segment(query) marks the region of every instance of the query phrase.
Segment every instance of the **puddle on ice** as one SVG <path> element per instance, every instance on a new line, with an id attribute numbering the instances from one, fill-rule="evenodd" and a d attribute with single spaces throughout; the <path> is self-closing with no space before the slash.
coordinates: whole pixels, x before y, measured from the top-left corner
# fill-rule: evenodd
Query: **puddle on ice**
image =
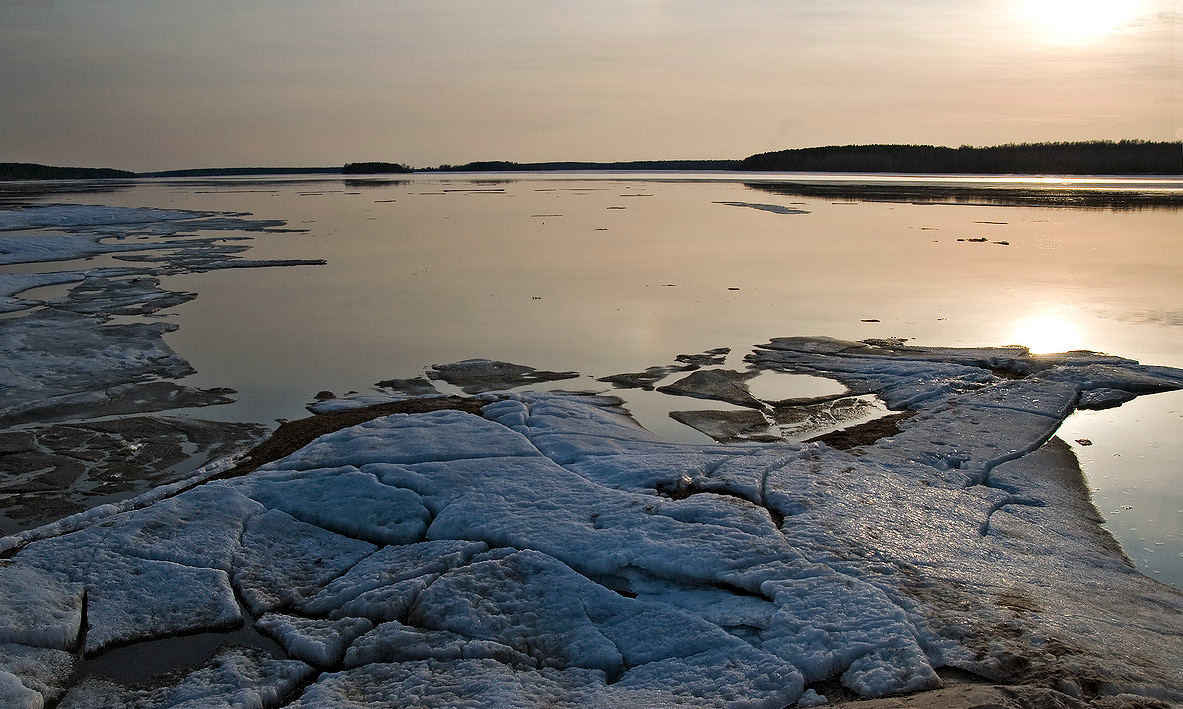
<path id="1" fill-rule="evenodd" d="M 715 399 L 667 393 L 659 390 L 689 376 L 690 371 L 676 371 L 655 382 L 652 390 L 639 388 L 603 388 L 598 382 L 588 390 L 620 398 L 624 407 L 642 427 L 670 442 L 709 444 L 717 442 L 711 436 L 670 416 L 672 412 L 720 412 L 724 415 L 729 412 L 746 412 L 762 415 L 768 423 L 767 435 L 792 442 L 800 441 L 879 418 L 891 412 L 874 396 L 851 397 L 806 406 L 771 407 L 775 402 L 837 396 L 848 390 L 835 380 L 823 377 L 767 371 L 760 372 L 745 383 L 754 397 L 767 405 L 762 411 Z M 740 362 L 748 350 L 734 347 L 726 365 L 718 367 L 703 367 L 693 372 L 726 371 L 732 362 Z M 520 390 L 577 391 L 582 389 L 570 380 L 544 387 L 532 386 Z M 440 391 L 452 393 L 445 385 Z"/>
<path id="2" fill-rule="evenodd" d="M 23 300 L 45 302 L 66 296 L 81 280 L 81 277 L 78 280 L 69 282 L 35 287 L 16 293 L 15 296 Z"/>
<path id="3" fill-rule="evenodd" d="M 834 380 L 825 377 L 764 371 L 747 382 L 748 389 L 755 398 L 769 402 L 803 398 L 827 397 L 847 393 L 846 387 Z"/>
<path id="4" fill-rule="evenodd" d="M 201 633 L 140 642 L 111 650 L 95 657 L 83 659 L 77 666 L 75 677 L 96 676 L 124 685 L 144 685 L 160 679 L 165 674 L 180 671 L 190 671 L 202 666 L 212 658 L 219 648 L 228 644 L 258 648 L 277 658 L 286 658 L 285 654 L 279 645 L 250 626 L 233 631 Z"/>
<path id="5" fill-rule="evenodd" d="M 1158 580 L 1183 589 L 1183 512 L 1177 494 L 1183 475 L 1183 466 L 1167 442 L 1177 437 L 1183 428 L 1183 392 L 1177 391 L 1140 397 L 1116 408 L 1098 411 L 1079 411 L 1071 415 L 1060 428 L 1058 435 L 1072 446 L 1084 472 L 1096 506 L 1106 520 L 1105 527 L 1120 541 L 1125 552 L 1142 572 Z"/>
<path id="6" fill-rule="evenodd" d="M 749 409 L 725 402 L 666 394 L 658 391 L 648 391 L 641 389 L 612 389 L 603 393 L 621 398 L 624 402 L 623 406 L 642 427 L 669 441 L 699 444 L 711 444 L 715 442 L 712 438 L 697 430 L 672 419 L 669 415 L 669 411 L 744 411 Z"/>

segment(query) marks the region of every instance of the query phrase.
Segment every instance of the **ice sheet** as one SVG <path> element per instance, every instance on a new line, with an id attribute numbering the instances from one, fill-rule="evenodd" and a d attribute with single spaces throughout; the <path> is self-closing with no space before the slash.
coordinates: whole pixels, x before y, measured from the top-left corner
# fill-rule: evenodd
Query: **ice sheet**
<path id="1" fill-rule="evenodd" d="M 8 640 L 69 648 L 85 592 L 88 650 L 242 622 L 229 581 L 290 653 L 329 670 L 315 678 L 298 663 L 261 683 L 301 691 L 293 706 L 596 705 L 787 706 L 800 698 L 815 704 L 835 682 L 857 696 L 876 697 L 942 687 L 940 668 L 954 668 L 1031 693 L 1085 702 L 1121 692 L 1183 702 L 1183 594 L 1138 574 L 1099 525 L 1071 452 L 1052 435 L 1085 392 L 1101 388 L 1133 394 L 1179 386 L 1183 373 L 1087 354 L 1037 359 L 1017 350 L 894 349 L 824 340 L 777 341 L 757 357 L 762 367 L 820 372 L 878 392 L 903 391 L 920 411 L 897 434 L 844 451 L 820 443 L 729 446 L 678 445 L 655 440 L 604 399 L 556 394 L 489 394 L 483 417 L 454 411 L 388 416 L 330 434 L 246 477 L 206 484 L 140 510 L 111 515 L 78 532 L 26 544 L 0 573 L 9 598 L 26 598 Z M 239 680 L 212 681 L 201 670 L 171 688 L 186 700 L 228 705 L 245 690 Z M 63 707 L 149 701 L 142 692 L 89 679 L 70 690 Z M 44 615 L 48 636 L 22 635 Z"/>

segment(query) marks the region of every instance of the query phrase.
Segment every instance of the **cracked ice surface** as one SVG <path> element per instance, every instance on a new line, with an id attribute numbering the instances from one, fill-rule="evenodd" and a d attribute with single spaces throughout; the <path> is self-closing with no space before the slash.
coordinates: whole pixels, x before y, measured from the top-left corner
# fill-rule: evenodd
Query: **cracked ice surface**
<path id="1" fill-rule="evenodd" d="M 268 706 L 769 706 L 818 702 L 817 683 L 836 681 L 863 697 L 939 688 L 941 667 L 959 668 L 994 681 L 1055 694 L 1069 707 L 1122 692 L 1183 702 L 1183 594 L 1137 574 L 1099 523 L 1070 450 L 1051 435 L 1089 390 L 1137 393 L 1183 387 L 1183 372 L 1085 353 L 1039 358 L 1017 349 L 973 350 L 903 348 L 800 338 L 775 341 L 754 357 L 760 367 L 822 374 L 920 411 L 896 435 L 843 452 L 816 443 L 702 447 L 664 442 L 640 428 L 606 398 L 548 394 L 488 394 L 482 417 L 456 411 L 392 415 L 329 434 L 243 478 L 212 482 L 143 509 L 111 516 L 82 531 L 27 544 L 0 572 L 5 607 L 0 640 L 0 695 L 18 703 L 62 693 L 61 673 L 31 671 L 28 653 L 60 653 L 80 644 L 89 653 L 140 640 L 228 627 L 243 621 L 236 595 L 294 659 L 276 659 L 232 647 L 172 685 L 137 690 L 89 678 L 68 689 L 60 706 L 172 703 Z M 1027 376 L 1000 380 L 994 371 Z"/>

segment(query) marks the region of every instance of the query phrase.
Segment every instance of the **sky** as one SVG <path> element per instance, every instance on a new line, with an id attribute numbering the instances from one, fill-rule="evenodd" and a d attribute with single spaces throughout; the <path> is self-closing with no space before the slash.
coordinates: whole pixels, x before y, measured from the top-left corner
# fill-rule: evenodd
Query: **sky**
<path id="1" fill-rule="evenodd" d="M 732 158 L 787 148 L 856 143 L 993 144 L 1028 141 L 1114 139 L 1176 140 L 1183 134 L 1183 2 L 1163 0 L 531 0 L 0 0 L 0 161 L 149 170 L 221 166 L 332 166 L 375 159 L 421 167 L 481 160 L 513 161 Z"/>

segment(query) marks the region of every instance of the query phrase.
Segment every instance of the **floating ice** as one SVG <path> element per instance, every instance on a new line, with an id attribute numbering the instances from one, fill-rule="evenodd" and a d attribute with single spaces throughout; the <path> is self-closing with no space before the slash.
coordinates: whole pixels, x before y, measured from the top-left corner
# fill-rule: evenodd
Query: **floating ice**
<path id="1" fill-rule="evenodd" d="M 426 373 L 429 379 L 440 380 L 461 388 L 465 393 L 472 394 L 488 391 L 510 389 L 531 384 L 576 378 L 580 375 L 574 371 L 560 372 L 537 370 L 531 367 L 504 362 L 481 359 L 473 359 L 449 364 L 435 365 Z"/>
<path id="2" fill-rule="evenodd" d="M 57 204 L 28 207 L 12 210 L 0 210 L 0 231 L 22 230 L 38 228 L 66 228 L 120 225 L 138 225 L 158 222 L 183 220 L 212 215 L 210 213 L 150 208 L 134 208 L 110 206 Z"/>
<path id="3" fill-rule="evenodd" d="M 83 272 L 71 271 L 58 272 L 22 274 L 0 274 L 0 313 L 15 312 L 31 307 L 39 302 L 15 297 L 20 293 L 35 288 L 51 285 L 59 285 L 83 280 L 85 276 Z"/>
<path id="4" fill-rule="evenodd" d="M 751 208 L 756 210 L 769 212 L 782 215 L 795 215 L 810 214 L 808 210 L 798 209 L 782 205 L 759 203 L 753 203 L 737 201 L 722 201 L 714 203 L 730 206 Z"/>

